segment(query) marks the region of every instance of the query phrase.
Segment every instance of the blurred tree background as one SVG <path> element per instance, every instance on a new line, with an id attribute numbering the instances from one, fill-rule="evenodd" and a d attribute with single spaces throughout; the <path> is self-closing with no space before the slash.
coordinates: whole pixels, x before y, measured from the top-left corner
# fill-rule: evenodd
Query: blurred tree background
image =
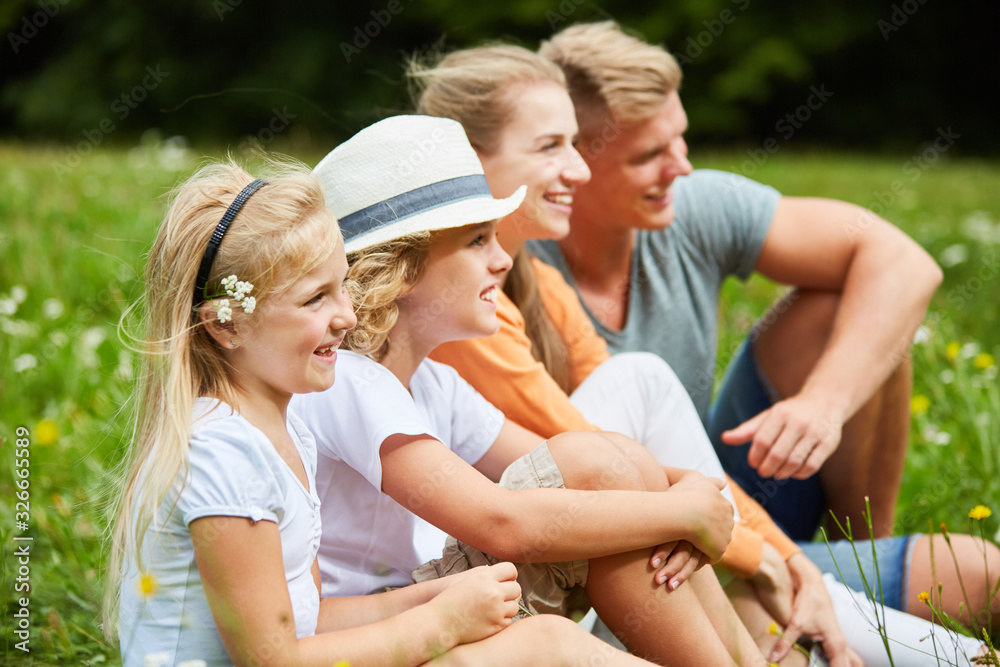
<path id="1" fill-rule="evenodd" d="M 531 48 L 555 30 L 575 22 L 611 19 L 674 52 L 685 68 L 684 98 L 691 120 L 690 141 L 718 146 L 761 146 L 768 140 L 872 151 L 914 152 L 948 126 L 961 137 L 954 149 L 955 155 L 998 155 L 1000 136 L 989 127 L 996 111 L 983 99 L 998 86 L 996 34 L 1000 10 L 996 3 L 946 3 L 941 0 L 807 2 L 746 0 L 508 0 L 504 2 L 454 2 L 446 0 L 375 0 L 355 3 L 312 0 L 290 3 L 231 0 L 178 0 L 150 3 L 127 0 L 4 0 L 0 12 L 5 44 L 0 49 L 0 138 L 37 142 L 59 142 L 83 155 L 89 146 L 134 142 L 146 129 L 157 128 L 163 136 L 181 135 L 193 142 L 232 145 L 253 136 L 266 146 L 277 134 L 293 148 L 318 154 L 374 120 L 409 108 L 401 66 L 407 54 L 472 46 L 488 39 L 513 39 Z"/>

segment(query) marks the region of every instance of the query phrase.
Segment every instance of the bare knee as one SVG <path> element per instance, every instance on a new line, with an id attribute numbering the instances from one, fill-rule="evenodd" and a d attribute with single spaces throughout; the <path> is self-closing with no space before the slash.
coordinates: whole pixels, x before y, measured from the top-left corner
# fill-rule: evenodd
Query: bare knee
<path id="1" fill-rule="evenodd" d="M 590 490 L 646 490 L 645 480 L 630 451 L 619 444 L 618 439 L 625 436 L 615 436 L 599 432 L 573 432 L 558 435 L 548 440 L 548 447 L 562 475 L 567 488 Z"/>
<path id="2" fill-rule="evenodd" d="M 632 438 L 616 432 L 603 432 L 602 435 L 613 443 L 632 463 L 642 476 L 643 483 L 645 490 L 654 491 L 664 491 L 670 486 L 662 466 L 650 452 L 641 444 Z"/>
<path id="3" fill-rule="evenodd" d="M 569 663 L 575 654 L 584 652 L 590 643 L 599 641 L 576 623 L 567 618 L 551 614 L 541 614 L 518 621 L 513 627 L 522 632 L 521 639 L 538 650 L 533 652 L 534 664 L 556 665 Z"/>

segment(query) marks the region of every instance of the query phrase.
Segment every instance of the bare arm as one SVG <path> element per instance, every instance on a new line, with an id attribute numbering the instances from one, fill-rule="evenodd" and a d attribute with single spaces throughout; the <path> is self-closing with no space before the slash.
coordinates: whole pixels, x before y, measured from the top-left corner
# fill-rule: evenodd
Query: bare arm
<path id="1" fill-rule="evenodd" d="M 419 665 L 459 644 L 480 640 L 509 625 L 516 611 L 519 592 L 514 569 L 509 563 L 479 570 L 464 586 L 453 586 L 430 601 L 374 624 L 297 639 L 293 612 L 282 562 L 280 535 L 276 524 L 269 521 L 252 522 L 244 518 L 219 516 L 199 519 L 190 524 L 199 573 L 219 634 L 234 664 L 328 666 L 339 661 L 370 665 Z"/>
<path id="2" fill-rule="evenodd" d="M 483 457 L 473 467 L 493 481 L 498 481 L 504 470 L 515 460 L 529 453 L 543 442 L 544 438 L 515 423 L 507 418 L 495 442 Z"/>
<path id="3" fill-rule="evenodd" d="M 723 435 L 726 442 L 734 444 L 754 440 L 750 458 L 761 474 L 803 478 L 814 474 L 839 444 L 841 426 L 876 392 L 903 358 L 942 275 L 932 258 L 900 230 L 861 207 L 834 200 L 786 197 L 780 201 L 758 261 L 757 270 L 778 282 L 839 293 L 841 297 L 829 343 L 798 393 Z M 817 441 L 808 458 L 803 458 Z"/>
<path id="4" fill-rule="evenodd" d="M 523 562 L 528 554 L 534 561 L 559 561 L 598 557 L 657 545 L 674 540 L 688 540 L 712 560 L 718 560 L 729 541 L 733 519 L 732 506 L 718 491 L 722 483 L 705 478 L 678 485 L 665 492 L 625 491 L 580 491 L 565 489 L 528 489 L 513 491 L 500 488 L 437 441 L 423 436 L 396 435 L 386 439 L 381 448 L 382 490 L 405 507 L 456 538 L 496 557 Z M 556 526 L 559 530 L 557 540 L 546 535 Z"/>
<path id="5" fill-rule="evenodd" d="M 407 586 L 387 592 L 353 597 L 331 597 L 321 598 L 317 633 L 347 629 L 381 621 L 430 601 L 449 586 L 448 577 Z"/>

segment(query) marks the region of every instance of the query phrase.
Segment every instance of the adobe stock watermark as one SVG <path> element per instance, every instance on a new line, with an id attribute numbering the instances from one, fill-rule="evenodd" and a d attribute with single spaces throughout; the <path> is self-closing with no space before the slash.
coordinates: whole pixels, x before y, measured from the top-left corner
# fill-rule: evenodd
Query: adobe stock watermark
<path id="1" fill-rule="evenodd" d="M 692 36 L 687 36 L 686 45 L 683 51 L 671 53 L 681 65 L 691 64 L 699 57 L 719 38 L 728 26 L 735 22 L 737 15 L 731 8 L 725 8 L 719 14 L 717 18 L 701 21 L 705 29 Z M 750 6 L 750 0 L 730 0 L 741 13 Z"/>
<path id="2" fill-rule="evenodd" d="M 783 140 L 788 141 L 812 118 L 814 113 L 820 110 L 835 93 L 826 89 L 825 84 L 820 84 L 818 88 L 814 85 L 810 86 L 810 94 L 803 104 L 799 106 L 791 112 L 787 113 L 776 121 L 774 128 Z M 781 145 L 776 137 L 770 137 L 763 142 L 761 148 L 747 149 L 746 153 L 750 159 L 743 161 L 739 168 L 731 165 L 730 170 L 748 177 L 753 175 L 762 166 L 768 161 L 769 157 L 780 150 Z"/>
<path id="3" fill-rule="evenodd" d="M 905 0 L 899 4 L 891 4 L 892 12 L 890 13 L 889 20 L 879 19 L 876 24 L 884 41 L 888 41 L 892 34 L 898 31 L 920 8 L 928 0 Z"/>
<path id="4" fill-rule="evenodd" d="M 14 54 L 18 54 L 19 50 L 38 34 L 39 30 L 48 25 L 49 21 L 57 15 L 62 6 L 66 4 L 69 0 L 39 0 L 38 5 L 41 9 L 28 16 L 22 17 L 18 32 L 9 32 L 7 36 Z"/>
<path id="5" fill-rule="evenodd" d="M 411 143 L 411 148 L 405 155 L 401 155 L 395 166 L 389 172 L 384 174 L 385 178 L 395 183 L 402 182 L 410 176 L 434 155 L 447 138 L 445 131 L 439 127 L 433 130 L 429 137 L 420 140 L 414 144 Z"/>
<path id="6" fill-rule="evenodd" d="M 996 250 L 991 250 L 988 255 L 983 257 L 976 273 L 959 285 L 949 290 L 946 295 L 947 302 L 956 308 L 961 308 L 997 276 L 1000 271 Z"/>
<path id="7" fill-rule="evenodd" d="M 16 529 L 21 533 L 12 538 L 14 542 L 12 578 L 14 583 L 14 591 L 21 595 L 15 600 L 16 606 L 10 628 L 20 641 L 14 644 L 15 648 L 26 653 L 30 652 L 30 646 L 32 622 L 31 603 L 31 550 L 33 543 L 33 536 L 29 534 L 30 524 L 30 514 L 31 484 L 30 480 L 31 434 L 26 426 L 18 426 L 15 431 L 14 468 L 15 490 L 14 495 L 16 499 L 14 516 Z"/>
<path id="8" fill-rule="evenodd" d="M 298 116 L 289 112 L 285 106 L 280 109 L 273 107 L 271 117 L 267 123 L 259 129 L 257 133 L 246 138 L 238 144 L 237 150 L 241 152 L 265 146 L 273 141 L 275 137 L 285 131 L 290 127 L 291 122 Z"/>
<path id="9" fill-rule="evenodd" d="M 948 151 L 961 136 L 949 126 L 945 128 L 937 128 L 938 136 L 923 150 L 915 154 L 903 164 L 901 169 L 904 175 L 908 176 L 908 182 L 901 179 L 895 179 L 889 185 L 888 189 L 873 192 L 874 201 L 861 211 L 856 220 L 843 226 L 848 239 L 853 240 L 868 230 L 879 216 L 883 216 L 888 209 L 895 204 L 896 200 L 910 189 L 910 185 L 920 179 L 924 172 L 934 166 L 943 154 Z"/>
<path id="10" fill-rule="evenodd" d="M 385 28 L 389 26 L 394 16 L 400 14 L 404 8 L 401 0 L 389 0 L 386 4 L 384 9 L 370 11 L 369 13 L 373 20 L 366 22 L 363 26 L 359 25 L 354 27 L 352 43 L 341 41 L 339 47 L 347 63 L 351 62 L 352 57 L 360 54 L 362 50 L 369 46 L 372 40 L 378 37 Z"/>
<path id="11" fill-rule="evenodd" d="M 159 65 L 145 67 L 146 74 L 138 85 L 113 100 L 110 106 L 111 116 L 104 117 L 96 127 L 82 132 L 84 139 L 72 147 L 67 147 L 65 156 L 62 161 L 53 162 L 52 167 L 55 175 L 61 182 L 64 175 L 79 166 L 83 157 L 87 156 L 109 136 L 117 127 L 114 120 L 123 121 L 146 99 L 149 93 L 157 88 L 170 73 L 162 71 Z"/>

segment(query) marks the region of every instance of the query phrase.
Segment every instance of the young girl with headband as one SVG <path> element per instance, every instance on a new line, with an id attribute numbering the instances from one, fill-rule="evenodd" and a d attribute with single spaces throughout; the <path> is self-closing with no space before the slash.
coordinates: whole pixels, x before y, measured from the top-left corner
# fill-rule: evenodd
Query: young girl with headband
<path id="1" fill-rule="evenodd" d="M 367 598 L 320 601 L 316 556 L 321 530 L 315 480 L 316 444 L 302 422 L 287 410 L 291 394 L 326 390 L 334 381 L 337 349 L 356 320 L 345 284 L 347 265 L 341 236 L 317 181 L 303 167 L 278 167 L 268 180 L 255 180 L 233 163 L 205 167 L 179 188 L 151 250 L 146 268 L 144 356 L 127 477 L 121 490 L 114 529 L 104 628 L 118 627 L 123 665 L 329 665 L 333 664 L 418 665 L 440 656 L 447 663 L 455 646 L 475 642 L 476 650 L 501 651 L 545 630 L 534 623 L 507 629 L 518 609 L 514 566 L 503 563 L 437 582 Z"/>
<path id="2" fill-rule="evenodd" d="M 430 358 L 449 364 L 509 418 L 543 435 L 598 428 L 620 432 L 640 441 L 661 462 L 722 476 L 721 468 L 693 404 L 680 381 L 661 358 L 644 352 L 610 355 L 575 293 L 556 270 L 533 257 L 527 245 L 534 240 L 559 240 L 568 233 L 575 189 L 591 177 L 586 164 L 575 149 L 577 119 L 561 68 L 536 53 L 509 44 L 453 51 L 431 67 L 412 62 L 410 72 L 419 92 L 417 112 L 461 121 L 480 157 L 491 191 L 502 197 L 526 182 L 529 192 L 522 207 L 499 222 L 500 243 L 513 257 L 513 267 L 497 300 L 500 331 L 494 336 L 450 342 L 435 348 Z M 805 554 L 770 520 L 765 511 L 734 483 L 729 482 L 741 519 L 721 563 L 737 577 L 726 590 L 760 645 L 776 661 L 803 657 L 789 652 L 791 643 L 767 631 L 773 617 L 792 641 L 800 634 L 820 639 L 833 665 L 855 664 L 858 658 L 848 646 L 863 654 L 866 664 L 881 665 L 887 657 L 878 635 L 867 632 L 844 633 L 841 628 L 865 628 L 875 620 L 861 614 L 871 603 L 853 599 L 843 586 L 825 581 L 808 556 L 825 555 L 826 544 L 807 545 Z M 927 622 L 890 610 L 887 620 L 895 654 L 913 664 L 934 664 L 933 651 L 923 650 L 920 640 L 933 630 Z M 958 645 L 972 658 L 981 644 L 938 629 L 936 639 L 941 652 Z M 834 544 L 842 570 L 849 573 L 856 567 L 848 544 Z"/>
<path id="3" fill-rule="evenodd" d="M 568 616 L 593 604 L 634 653 L 660 664 L 764 665 L 762 656 L 725 597 L 710 567 L 689 574 L 680 588 L 657 585 L 649 551 L 659 543 L 687 541 L 710 562 L 719 559 L 732 529 L 732 506 L 719 491 L 724 483 L 687 471 L 661 468 L 639 444 L 610 433 L 561 434 L 546 441 L 509 421 L 447 367 L 425 358 L 441 342 L 495 333 L 497 326 L 495 299 L 511 261 L 497 243 L 495 220 L 513 212 L 522 201 L 523 189 L 502 200 L 492 198 L 479 161 L 458 122 L 418 116 L 396 116 L 370 126 L 331 152 L 315 169 L 345 235 L 359 325 L 348 334 L 338 365 L 339 381 L 328 391 L 295 397 L 292 407 L 316 436 L 319 455 L 317 487 L 324 504 L 320 564 L 324 595 L 358 594 L 412 581 L 426 581 L 479 564 L 505 559 L 517 562 L 526 611 Z M 442 538 L 433 543 L 413 536 L 424 529 L 417 516 L 449 534 L 449 557 L 420 565 L 429 557 L 441 554 Z M 617 663 L 632 658 L 623 652 L 590 655 L 610 648 L 579 641 L 581 656 Z M 536 647 L 529 644 L 495 659 L 496 664 L 533 664 Z M 351 498 L 353 512 L 326 509 L 342 507 Z"/>

